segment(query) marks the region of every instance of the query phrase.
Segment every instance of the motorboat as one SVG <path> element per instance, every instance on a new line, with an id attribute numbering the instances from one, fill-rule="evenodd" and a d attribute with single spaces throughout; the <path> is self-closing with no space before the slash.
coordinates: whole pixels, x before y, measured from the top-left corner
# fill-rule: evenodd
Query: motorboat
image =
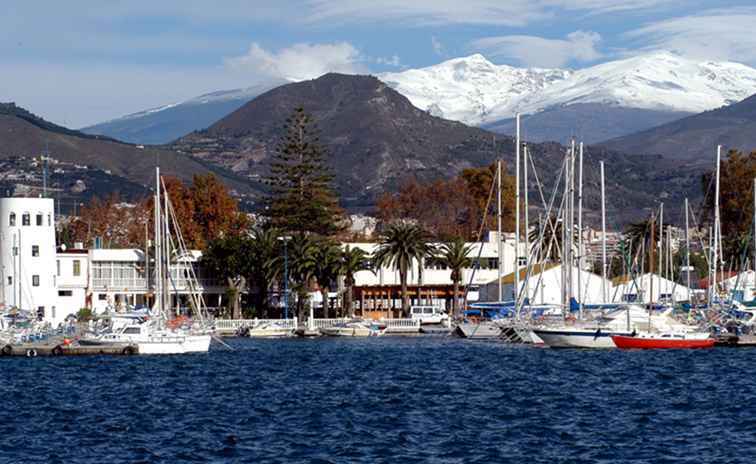
<path id="1" fill-rule="evenodd" d="M 623 349 L 639 349 L 708 348 L 714 346 L 715 340 L 711 338 L 709 333 L 703 332 L 644 332 L 627 335 L 612 336 L 612 340 L 617 347 Z"/>
<path id="2" fill-rule="evenodd" d="M 260 321 L 247 328 L 245 331 L 247 336 L 253 338 L 279 338 L 290 337 L 294 335 L 294 328 L 287 320 L 282 320 L 280 321 Z"/>
<path id="3" fill-rule="evenodd" d="M 348 321 L 342 322 L 330 327 L 320 329 L 322 334 L 328 336 L 357 337 L 379 336 L 384 334 L 386 330 L 386 326 L 373 321 L 363 320 L 350 320 Z"/>

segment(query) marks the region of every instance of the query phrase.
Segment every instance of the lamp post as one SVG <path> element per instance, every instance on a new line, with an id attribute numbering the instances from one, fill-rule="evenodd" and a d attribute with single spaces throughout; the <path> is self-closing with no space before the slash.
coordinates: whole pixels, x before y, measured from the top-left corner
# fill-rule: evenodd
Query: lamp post
<path id="1" fill-rule="evenodd" d="M 283 236 L 278 238 L 284 242 L 284 313 L 285 319 L 288 319 L 288 252 L 287 247 L 288 241 L 292 238 L 289 236 Z"/>

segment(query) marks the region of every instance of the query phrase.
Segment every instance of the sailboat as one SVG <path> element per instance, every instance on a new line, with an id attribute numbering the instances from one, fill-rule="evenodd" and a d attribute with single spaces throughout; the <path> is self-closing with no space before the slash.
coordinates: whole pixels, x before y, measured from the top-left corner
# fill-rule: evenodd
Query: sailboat
<path id="1" fill-rule="evenodd" d="M 135 317 L 129 314 L 113 314 L 110 329 L 102 333 L 82 338 L 79 343 L 87 345 L 104 344 L 123 344 L 125 350 L 136 348 L 138 354 L 178 354 L 208 352 L 211 339 L 211 330 L 206 323 L 204 302 L 192 267 L 188 265 L 186 278 L 190 289 L 189 300 L 197 320 L 191 321 L 185 318 L 169 318 L 170 294 L 167 287 L 172 278 L 170 271 L 171 262 L 179 262 L 186 259 L 190 254 L 186 246 L 158 167 L 156 171 L 155 217 L 154 245 L 155 257 L 155 305 L 146 317 Z M 160 192 L 164 192 L 162 206 Z M 175 237 L 170 234 L 173 230 Z"/>
<path id="2" fill-rule="evenodd" d="M 582 303 L 582 298 L 580 290 L 577 297 L 581 299 L 579 304 L 573 296 L 573 247 L 572 242 L 573 238 L 574 210 L 573 211 L 575 144 L 574 140 L 565 167 L 565 181 L 563 205 L 562 232 L 563 241 L 562 252 L 562 277 L 563 321 L 556 325 L 544 325 L 533 327 L 531 332 L 551 348 L 614 348 L 613 335 L 631 335 L 634 325 L 639 321 L 648 321 L 647 313 L 643 308 L 633 305 L 621 307 L 615 304 L 607 304 L 591 305 L 597 310 L 594 317 L 588 318 L 585 312 L 588 307 Z M 604 165 L 601 161 L 602 230 L 603 234 L 602 259 L 602 297 L 604 301 L 608 300 L 606 286 L 606 234 L 604 172 Z M 578 163 L 579 174 L 578 187 L 578 251 L 582 254 L 582 182 L 583 146 L 581 142 Z M 578 256 L 577 277 L 578 289 L 582 288 L 581 279 L 582 271 L 581 260 Z M 580 316 L 576 319 L 571 317 L 573 308 Z"/>

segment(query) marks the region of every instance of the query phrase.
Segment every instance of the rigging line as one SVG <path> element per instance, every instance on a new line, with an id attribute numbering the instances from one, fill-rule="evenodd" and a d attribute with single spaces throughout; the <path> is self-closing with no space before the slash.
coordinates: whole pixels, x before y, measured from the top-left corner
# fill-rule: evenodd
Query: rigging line
<path id="1" fill-rule="evenodd" d="M 472 285 L 476 271 L 480 265 L 480 260 L 483 249 L 482 234 L 487 222 L 488 214 L 497 182 L 498 174 L 493 176 L 485 208 L 483 212 L 483 216 L 477 236 L 477 240 L 480 244 L 480 246 L 468 284 L 465 289 L 462 302 L 465 308 L 467 305 L 467 298 L 470 286 Z M 497 237 L 497 240 L 501 241 L 501 237 Z M 501 260 L 503 256 L 499 256 L 498 259 Z M 500 261 L 498 265 L 502 265 Z M 496 172 L 502 171 L 500 170 Z"/>
<path id="2" fill-rule="evenodd" d="M 516 318 L 519 318 L 519 307 L 521 303 L 525 286 L 521 289 L 515 289 L 517 296 L 515 303 L 515 313 Z M 550 216 L 553 207 L 557 192 L 559 189 L 559 183 L 558 181 L 552 193 L 552 197 L 546 214 Z M 533 263 L 532 260 L 535 254 L 529 254 L 525 280 L 526 282 L 530 277 Z M 566 168 L 568 160 L 569 159 L 565 157 L 559 173 L 559 179 Z M 545 231 L 545 227 L 540 230 L 539 242 L 542 242 Z M 544 269 L 542 268 L 539 274 L 539 283 L 543 275 Z M 564 205 L 566 199 L 563 195 L 562 204 Z M 515 272 L 519 272 L 519 270 L 515 270 Z M 538 288 L 536 285 L 536 292 Z"/>
<path id="3" fill-rule="evenodd" d="M 532 157 L 529 154 L 527 158 L 528 158 L 532 167 L 533 173 L 541 200 L 543 208 L 546 210 L 547 206 L 542 186 L 537 173 L 537 170 Z M 546 219 L 550 228 L 551 228 L 552 234 L 556 235 L 556 231 L 555 226 L 551 219 L 551 217 L 547 217 Z M 557 187 L 561 182 L 561 175 L 563 171 L 560 171 L 559 175 L 557 178 Z M 561 254 L 561 250 L 557 241 L 557 251 L 556 249 L 557 254 Z M 561 212 L 561 206 L 560 209 Z"/>

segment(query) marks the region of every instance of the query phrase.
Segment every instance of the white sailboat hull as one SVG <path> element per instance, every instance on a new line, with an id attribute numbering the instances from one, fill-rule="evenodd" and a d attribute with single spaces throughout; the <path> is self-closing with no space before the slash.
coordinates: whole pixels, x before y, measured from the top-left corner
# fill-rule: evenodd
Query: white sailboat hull
<path id="1" fill-rule="evenodd" d="M 612 340 L 611 335 L 630 335 L 626 332 L 618 332 L 602 330 L 557 328 L 558 329 L 533 329 L 534 334 L 542 340 L 545 345 L 554 348 L 585 348 L 598 349 L 615 348 L 616 346 Z"/>
<path id="2" fill-rule="evenodd" d="M 156 336 L 147 338 L 143 340 L 135 340 L 139 354 L 179 354 L 208 352 L 211 339 L 211 335 L 192 335 L 172 336 Z"/>
<path id="3" fill-rule="evenodd" d="M 474 323 L 462 323 L 457 326 L 457 330 L 458 334 L 465 338 L 476 339 L 487 339 L 498 338 L 502 336 L 502 328 L 495 323 L 488 321 L 484 321 L 478 324 Z"/>

